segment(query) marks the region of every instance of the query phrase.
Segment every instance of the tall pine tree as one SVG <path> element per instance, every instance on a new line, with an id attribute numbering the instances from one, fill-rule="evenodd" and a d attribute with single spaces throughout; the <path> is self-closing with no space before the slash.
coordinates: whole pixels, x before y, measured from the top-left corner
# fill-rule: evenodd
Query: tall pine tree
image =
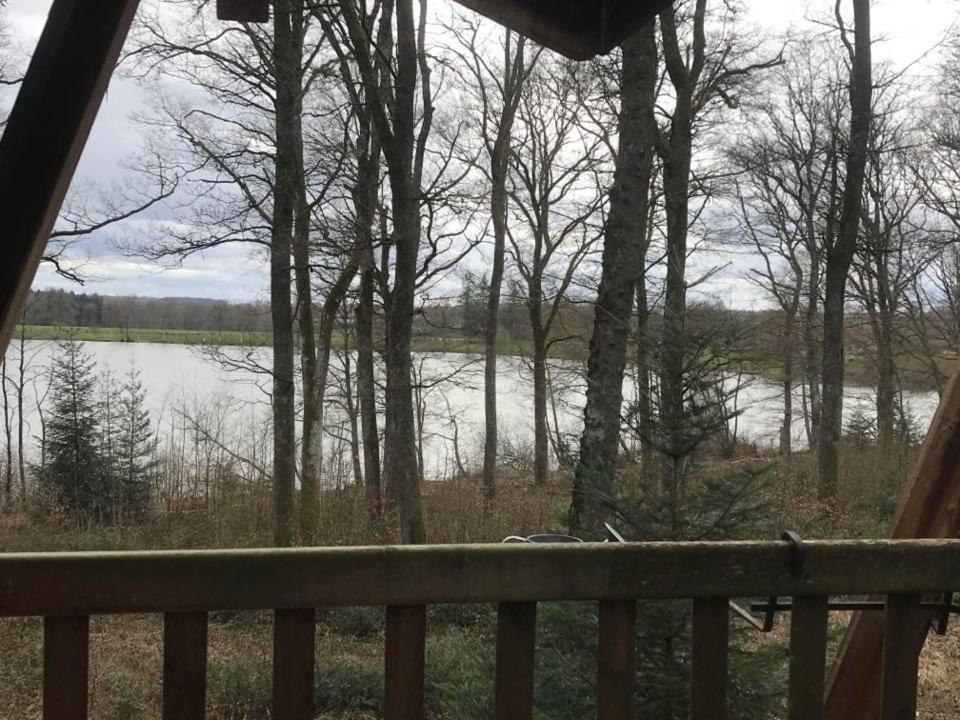
<path id="1" fill-rule="evenodd" d="M 75 340 L 59 342 L 59 353 L 51 367 L 51 389 L 52 408 L 46 427 L 44 452 L 47 460 L 42 480 L 56 495 L 66 508 L 92 517 L 99 522 L 109 521 L 112 516 L 112 495 L 109 481 L 105 481 L 99 449 L 100 431 L 93 360 Z"/>
<path id="2" fill-rule="evenodd" d="M 147 510 L 157 460 L 154 453 L 155 445 L 149 416 L 145 408 L 146 395 L 138 369 L 132 365 L 122 386 L 119 402 L 118 433 L 115 451 L 115 485 L 117 493 L 117 507 L 122 514 L 139 514 Z"/>

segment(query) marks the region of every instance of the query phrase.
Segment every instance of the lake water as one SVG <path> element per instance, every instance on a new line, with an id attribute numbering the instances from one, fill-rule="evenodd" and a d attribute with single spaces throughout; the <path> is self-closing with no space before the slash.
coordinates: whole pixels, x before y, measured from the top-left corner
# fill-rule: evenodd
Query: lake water
<path id="1" fill-rule="evenodd" d="M 101 370 L 107 369 L 122 377 L 133 365 L 140 371 L 147 394 L 148 409 L 161 435 L 184 413 L 205 417 L 212 423 L 233 428 L 229 442 L 243 442 L 242 436 L 265 426 L 269 413 L 269 349 L 224 348 L 221 352 L 233 368 L 228 370 L 199 347 L 177 345 L 87 342 L 82 344 Z M 483 423 L 483 365 L 481 356 L 457 354 L 423 354 L 415 358 L 416 376 L 420 379 L 424 437 L 424 463 L 428 477 L 443 478 L 455 470 L 454 436 L 464 465 L 468 467 L 480 464 Z M 533 391 L 531 370 L 522 358 L 504 357 L 499 360 L 498 387 L 499 424 L 505 454 L 529 455 L 533 433 Z M 735 420 L 739 437 L 763 445 L 777 445 L 782 411 L 781 386 L 757 377 L 746 377 L 737 398 L 737 408 L 743 413 Z M 550 421 L 574 446 L 582 419 L 583 381 L 577 364 L 559 360 L 550 367 L 551 392 Z M 56 351 L 56 343 L 28 341 L 24 350 L 28 363 L 24 416 L 31 439 L 40 432 L 36 404 L 47 388 L 44 371 Z M 327 444 L 332 453 L 343 452 L 347 428 L 342 406 L 342 358 L 332 357 L 327 420 L 331 436 Z M 924 430 L 937 407 L 936 393 L 907 393 L 903 401 L 913 417 Z M 866 418 L 874 417 L 873 392 L 870 388 L 850 387 L 846 391 L 845 416 L 859 411 Z M 792 431 L 798 448 L 806 444 L 799 388 L 794 403 L 798 417 Z M 16 357 L 20 349 L 14 343 L 8 356 L 8 375 L 16 373 Z M 632 381 L 625 381 L 625 398 L 633 397 Z"/>

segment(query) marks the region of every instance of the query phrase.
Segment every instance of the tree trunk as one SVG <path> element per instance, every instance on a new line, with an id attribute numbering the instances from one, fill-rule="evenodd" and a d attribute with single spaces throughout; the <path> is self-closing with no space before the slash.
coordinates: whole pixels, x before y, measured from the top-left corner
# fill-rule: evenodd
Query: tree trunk
<path id="1" fill-rule="evenodd" d="M 506 184 L 509 170 L 510 140 L 522 83 L 525 39 L 518 37 L 516 57 L 511 57 L 510 46 L 511 32 L 507 31 L 506 39 L 503 87 L 503 105 L 495 141 L 491 150 L 491 191 L 490 206 L 494 236 L 494 247 L 485 318 L 484 337 L 485 352 L 484 393 L 485 428 L 483 474 L 484 497 L 491 501 L 496 495 L 496 475 L 498 440 L 497 409 L 497 340 L 499 324 L 499 309 L 503 282 L 507 223 L 507 207 L 508 197 Z"/>
<path id="2" fill-rule="evenodd" d="M 5 355 L 0 362 L 0 381 L 2 394 L 5 440 L 5 458 L 3 475 L 4 479 L 4 511 L 9 513 L 12 509 L 13 503 L 13 472 L 12 439 L 12 427 L 10 417 L 10 410 L 8 390 L 7 363 Z"/>
<path id="3" fill-rule="evenodd" d="M 636 309 L 637 315 L 636 334 L 637 420 L 637 430 L 641 444 L 641 471 L 648 478 L 653 467 L 654 455 L 653 441 L 654 427 L 653 418 L 649 323 L 650 313 L 647 294 L 646 276 L 644 271 L 638 278 L 636 293 Z"/>
<path id="4" fill-rule="evenodd" d="M 823 402 L 821 433 L 818 455 L 819 481 L 818 492 L 820 499 L 829 500 L 836 496 L 838 490 L 839 470 L 838 444 L 842 429 L 844 370 L 844 317 L 847 277 L 856 247 L 859 232 L 863 187 L 871 122 L 872 76 L 870 37 L 870 0 L 853 0 L 855 25 L 855 32 L 849 95 L 851 110 L 850 127 L 842 208 L 837 239 L 827 255 L 823 332 L 822 391 Z"/>
<path id="5" fill-rule="evenodd" d="M 24 444 L 24 429 L 25 425 L 24 408 L 26 329 L 25 319 L 21 323 L 19 347 L 17 397 L 17 408 L 18 418 L 17 422 L 18 456 L 18 465 L 20 489 L 20 497 L 21 507 L 26 505 L 26 474 Z"/>
<path id="6" fill-rule="evenodd" d="M 277 546 L 290 546 L 294 540 L 295 440 L 295 405 L 293 317 L 291 303 L 291 257 L 297 169 L 295 149 L 298 99 L 298 68 L 301 54 L 296 50 L 298 41 L 291 26 L 293 3 L 302 0 L 277 0 L 274 16 L 274 50 L 277 84 L 275 104 L 276 141 L 274 204 L 271 238 L 270 267 L 271 310 L 273 345 L 273 474 L 275 523 L 274 540 Z"/>
<path id="7" fill-rule="evenodd" d="M 351 459 L 354 481 L 358 487 L 363 486 L 363 478 L 360 460 L 360 447 L 358 421 L 358 412 L 354 397 L 353 386 L 353 374 L 348 332 L 344 331 L 343 336 L 343 350 L 344 392 L 349 424 L 350 436 Z M 349 313 L 345 318 L 349 321 Z"/>
<path id="8" fill-rule="evenodd" d="M 783 375 L 782 379 L 784 408 L 783 412 L 779 451 L 781 456 L 788 458 L 792 452 L 793 398 L 794 370 L 794 339 L 795 333 L 794 328 L 795 318 L 792 314 L 785 319 L 786 326 L 783 338 Z"/>
<path id="9" fill-rule="evenodd" d="M 543 487 L 547 483 L 549 468 L 549 445 L 547 411 L 547 377 L 546 366 L 547 356 L 546 340 L 542 332 L 534 328 L 533 368 L 534 392 L 534 486 Z"/>
<path id="10" fill-rule="evenodd" d="M 820 355 L 822 351 L 816 329 L 818 323 L 819 289 L 819 258 L 811 258 L 806 308 L 803 325 L 804 341 L 804 362 L 809 400 L 809 422 L 808 443 L 811 448 L 818 447 L 821 430 Z"/>
<path id="11" fill-rule="evenodd" d="M 662 486 L 664 492 L 675 494 L 679 488 L 681 478 L 679 460 L 684 454 L 684 431 L 685 413 L 684 380 L 686 295 L 685 271 L 687 254 L 688 210 L 689 178 L 692 146 L 690 119 L 691 98 L 685 94 L 679 94 L 672 119 L 670 139 L 663 165 L 663 183 L 667 225 L 667 271 L 663 318 L 660 424 L 662 431 L 661 445 L 664 455 Z"/>
<path id="12" fill-rule="evenodd" d="M 395 275 L 388 315 L 384 357 L 386 368 L 386 396 L 384 461 L 388 491 L 399 512 L 400 527 L 402 543 L 425 543 L 425 530 L 422 514 L 413 400 L 411 341 L 419 235 L 419 219 L 416 201 L 409 192 L 409 183 L 393 183 L 393 200 L 396 255 Z"/>
<path id="13" fill-rule="evenodd" d="M 644 245 L 654 141 L 653 108 L 657 75 L 657 49 L 651 22 L 623 45 L 619 145 L 604 242 L 601 279 L 594 316 L 587 371 L 587 393 L 579 457 L 575 472 L 570 524 L 574 535 L 583 529 L 599 530 L 606 516 L 609 499 L 613 495 L 620 433 L 623 385 L 630 320 L 637 280 L 645 271 Z"/>
<path id="14" fill-rule="evenodd" d="M 397 46 L 397 66 L 394 83 L 393 131 L 389 141 L 384 136 L 384 150 L 387 157 L 393 215 L 393 242 L 396 252 L 393 286 L 388 306 L 385 351 L 386 380 L 385 435 L 384 456 L 387 486 L 399 512 L 400 535 L 402 543 L 419 544 L 426 541 L 417 457 L 412 385 L 412 323 L 415 310 L 416 281 L 420 240 L 419 195 L 413 161 L 415 109 L 418 63 L 418 48 L 411 0 L 398 0 L 396 4 Z"/>
<path id="15" fill-rule="evenodd" d="M 304 392 L 304 403 L 306 408 L 308 394 L 313 414 L 314 430 L 310 436 L 310 448 L 303 454 L 309 456 L 314 464 L 314 473 L 308 481 L 305 472 L 302 480 L 300 525 L 302 541 L 307 544 L 312 544 L 319 514 L 319 462 L 322 457 L 322 447 L 324 432 L 324 413 L 335 320 L 341 304 L 355 276 L 358 266 L 356 250 L 350 256 L 334 282 L 327 290 L 327 295 L 320 313 L 320 321 L 317 333 L 319 341 L 312 371 L 312 383 Z"/>
<path id="16" fill-rule="evenodd" d="M 873 323 L 875 328 L 874 333 L 877 357 L 878 378 L 876 396 L 877 434 L 877 442 L 883 458 L 887 460 L 895 442 L 895 420 L 897 397 L 897 377 L 894 356 L 894 319 L 891 312 L 885 308 L 880 308 Z"/>
<path id="17" fill-rule="evenodd" d="M 381 478 L 379 433 L 376 403 L 375 367 L 374 358 L 373 335 L 374 281 L 371 256 L 364 260 L 360 281 L 360 295 L 356 311 L 357 357 L 357 392 L 360 409 L 363 451 L 365 494 L 367 510 L 371 519 L 380 518 L 382 511 Z"/>
<path id="18" fill-rule="evenodd" d="M 309 252 L 309 234 L 310 212 L 306 196 L 302 127 L 299 119 L 302 112 L 302 103 L 298 103 L 297 116 L 296 158 L 297 162 L 295 226 L 293 241 L 293 254 L 296 296 L 297 317 L 301 346 L 300 358 L 301 368 L 301 383 L 303 395 L 301 453 L 300 532 L 301 543 L 311 545 L 314 541 L 314 532 L 318 515 L 320 462 L 321 456 L 317 451 L 317 438 L 322 438 L 323 428 L 317 425 L 319 413 L 315 391 L 317 362 Z"/>
<path id="19" fill-rule="evenodd" d="M 496 495 L 496 474 L 498 439 L 497 410 L 497 343 L 500 300 L 504 270 L 507 195 L 506 184 L 508 143 L 498 150 L 504 157 L 494 157 L 493 162 L 493 182 L 491 190 L 491 209 L 494 233 L 494 249 L 486 311 L 484 333 L 485 359 L 484 372 L 484 398 L 485 428 L 483 474 L 484 497 L 491 501 Z"/>

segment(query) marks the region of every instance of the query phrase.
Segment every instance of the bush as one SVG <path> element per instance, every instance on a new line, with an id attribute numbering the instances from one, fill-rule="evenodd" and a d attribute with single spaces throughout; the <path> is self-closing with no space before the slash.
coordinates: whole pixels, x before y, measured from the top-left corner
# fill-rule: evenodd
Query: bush
<path id="1" fill-rule="evenodd" d="M 355 661 L 333 657 L 317 657 L 315 668 L 315 712 L 322 713 L 371 712 L 381 715 L 383 707 L 383 675 L 382 668 L 378 666 L 367 666 Z"/>
<path id="2" fill-rule="evenodd" d="M 428 627 L 434 632 L 450 629 L 476 629 L 484 631 L 495 627 L 496 617 L 496 605 L 470 603 L 472 604 L 453 604 L 433 605 L 428 607 Z"/>
<path id="3" fill-rule="evenodd" d="M 337 634 L 358 639 L 367 639 L 382 636 L 385 628 L 385 607 L 338 607 L 329 609 L 325 614 L 324 625 Z"/>
<path id="4" fill-rule="evenodd" d="M 426 642 L 425 695 L 428 716 L 437 716 L 454 720 L 488 720 L 493 714 L 494 643 L 492 639 L 460 630 L 452 630 L 448 632 L 430 636 Z"/>
<path id="5" fill-rule="evenodd" d="M 240 656 L 233 656 L 211 662 L 208 670 L 210 697 L 209 701 L 213 711 L 212 716 L 224 720 L 257 720 L 270 716 L 272 701 L 272 676 L 269 661 Z"/>

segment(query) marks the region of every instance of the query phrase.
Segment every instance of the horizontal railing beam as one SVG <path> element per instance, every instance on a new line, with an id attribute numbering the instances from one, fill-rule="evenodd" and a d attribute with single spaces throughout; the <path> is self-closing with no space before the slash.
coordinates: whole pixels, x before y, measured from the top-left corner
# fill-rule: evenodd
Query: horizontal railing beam
<path id="1" fill-rule="evenodd" d="M 783 542 L 577 544 L 573 545 L 448 545 L 444 546 L 200 551 L 24 554 L 0 554 L 0 616 L 63 615 L 164 612 L 195 612 L 221 609 L 300 608 L 342 606 L 611 599 L 874 594 L 915 594 L 960 589 L 960 540 L 901 540 L 897 541 L 805 541 L 803 567 L 799 576 L 793 546 Z"/>

